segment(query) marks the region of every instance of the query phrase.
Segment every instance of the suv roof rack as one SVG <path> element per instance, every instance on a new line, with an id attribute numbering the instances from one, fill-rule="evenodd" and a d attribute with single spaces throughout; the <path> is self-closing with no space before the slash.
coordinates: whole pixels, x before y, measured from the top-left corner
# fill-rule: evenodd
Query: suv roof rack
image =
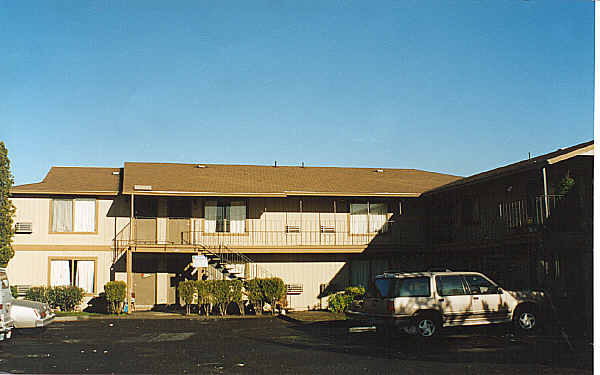
<path id="1" fill-rule="evenodd" d="M 428 269 L 428 272 L 454 272 L 450 269 L 446 268 L 432 268 Z"/>

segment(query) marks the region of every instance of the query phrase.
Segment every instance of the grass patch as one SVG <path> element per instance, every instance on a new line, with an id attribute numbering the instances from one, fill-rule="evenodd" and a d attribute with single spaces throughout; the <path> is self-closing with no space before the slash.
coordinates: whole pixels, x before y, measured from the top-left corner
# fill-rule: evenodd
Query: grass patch
<path id="1" fill-rule="evenodd" d="M 76 312 L 60 311 L 56 311 L 54 312 L 57 317 L 72 316 L 99 316 L 108 315 L 106 314 L 97 313 L 83 312 Z"/>

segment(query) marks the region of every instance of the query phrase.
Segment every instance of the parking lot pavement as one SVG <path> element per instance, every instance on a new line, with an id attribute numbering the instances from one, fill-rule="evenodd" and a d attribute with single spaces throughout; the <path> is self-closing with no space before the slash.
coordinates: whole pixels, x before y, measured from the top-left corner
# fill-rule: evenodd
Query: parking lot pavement
<path id="1" fill-rule="evenodd" d="M 581 348 L 572 353 L 564 342 L 536 336 L 518 337 L 507 335 L 504 328 L 476 330 L 463 329 L 446 332 L 436 340 L 423 341 L 411 336 L 398 336 L 384 341 L 371 331 L 349 334 L 349 323 L 340 320 L 309 322 L 302 322 L 274 317 L 266 317 L 261 319 L 232 319 L 214 320 L 180 319 L 92 319 L 83 321 L 57 322 L 42 332 L 37 331 L 17 334 L 12 341 L 0 343 L 0 371 L 12 373 L 176 373 L 249 374 L 260 373 L 279 374 L 318 373 L 378 373 L 439 374 L 455 373 L 468 374 L 495 373 L 529 374 L 533 373 L 556 374 L 572 374 L 593 373 L 591 348 Z"/>

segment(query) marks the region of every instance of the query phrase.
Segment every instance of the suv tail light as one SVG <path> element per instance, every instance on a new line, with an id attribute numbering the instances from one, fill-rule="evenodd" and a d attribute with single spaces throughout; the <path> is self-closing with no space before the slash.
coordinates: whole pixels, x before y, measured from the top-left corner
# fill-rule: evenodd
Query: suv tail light
<path id="1" fill-rule="evenodd" d="M 4 307 L 3 304 L 0 303 L 0 310 L 3 310 Z"/>
<path id="2" fill-rule="evenodd" d="M 387 311 L 390 312 L 394 313 L 395 311 L 394 302 L 393 300 L 389 300 L 387 303 Z"/>

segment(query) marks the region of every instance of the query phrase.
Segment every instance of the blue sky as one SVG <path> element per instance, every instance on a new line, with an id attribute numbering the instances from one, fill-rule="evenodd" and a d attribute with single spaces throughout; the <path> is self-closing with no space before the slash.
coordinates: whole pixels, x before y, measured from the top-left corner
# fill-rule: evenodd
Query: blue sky
<path id="1" fill-rule="evenodd" d="M 365 1 L 137 2 L 0 2 L 0 138 L 8 148 L 16 184 L 40 182 L 52 165 L 121 166 L 126 161 L 195 162 L 210 163 L 288 165 L 412 168 L 466 176 L 536 155 L 593 139 L 594 2 L 581 0 Z"/>

